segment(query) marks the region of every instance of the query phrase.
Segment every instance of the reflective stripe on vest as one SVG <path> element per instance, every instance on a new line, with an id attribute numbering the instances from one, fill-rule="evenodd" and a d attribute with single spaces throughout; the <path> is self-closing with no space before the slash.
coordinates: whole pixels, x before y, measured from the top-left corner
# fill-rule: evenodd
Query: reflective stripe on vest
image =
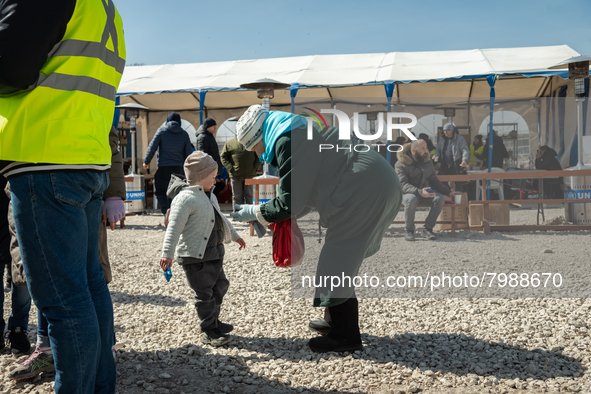
<path id="1" fill-rule="evenodd" d="M 119 50 L 118 35 L 114 20 L 116 13 L 113 1 L 106 5 L 105 0 L 101 0 L 107 16 L 107 21 L 101 36 L 101 42 L 86 41 L 74 39 L 66 39 L 56 44 L 48 56 L 48 62 L 57 57 L 73 57 L 92 58 L 100 60 L 107 66 L 114 68 L 118 74 L 122 74 L 125 66 L 125 59 L 119 57 Z M 68 74 L 53 73 L 48 76 L 40 75 L 37 83 L 28 89 L 32 89 L 38 86 L 43 86 L 55 89 L 71 91 L 77 90 L 93 94 L 114 101 L 117 89 L 113 86 L 107 83 L 88 76 L 78 76 L 74 77 Z M 107 49 L 107 44 L 111 37 L 114 48 L 113 52 Z"/>
<path id="2" fill-rule="evenodd" d="M 36 83 L 27 89 L 11 95 L 0 96 L 0 160 L 40 163 L 71 164 L 110 164 L 111 154 L 108 138 L 113 116 L 116 91 L 124 69 L 126 52 L 121 19 L 112 0 L 78 0 L 61 42 L 57 43 L 49 54 Z"/>

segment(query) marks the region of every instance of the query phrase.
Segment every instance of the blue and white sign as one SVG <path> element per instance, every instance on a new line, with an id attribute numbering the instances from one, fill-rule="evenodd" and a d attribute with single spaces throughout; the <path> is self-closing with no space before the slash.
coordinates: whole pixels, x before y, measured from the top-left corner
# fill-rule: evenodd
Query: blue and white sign
<path id="1" fill-rule="evenodd" d="M 144 200 L 145 198 L 145 191 L 126 191 L 126 200 Z"/>
<path id="2" fill-rule="evenodd" d="M 564 193 L 564 199 L 570 199 L 574 200 L 581 199 L 591 199 L 591 190 L 587 189 L 583 190 L 565 190 Z"/>

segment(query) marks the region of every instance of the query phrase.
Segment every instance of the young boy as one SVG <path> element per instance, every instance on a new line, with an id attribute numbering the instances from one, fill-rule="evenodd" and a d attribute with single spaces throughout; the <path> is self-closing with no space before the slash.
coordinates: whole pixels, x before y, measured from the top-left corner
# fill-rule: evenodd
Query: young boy
<path id="1" fill-rule="evenodd" d="M 188 184 L 180 189 L 178 185 L 169 187 L 169 196 L 172 187 L 178 192 L 172 202 L 168 226 L 165 237 L 160 265 L 163 270 L 171 267 L 176 248 L 177 261 L 183 267 L 189 284 L 195 292 L 195 304 L 200 321 L 200 326 L 203 333 L 202 342 L 216 347 L 228 343 L 230 339 L 227 334 L 233 330 L 233 326 L 219 321 L 220 306 L 230 284 L 223 271 L 224 244 L 233 241 L 240 245 L 239 250 L 245 248 L 245 242 L 237 233 L 229 221 L 221 212 L 216 198 L 212 192 L 219 166 L 212 157 L 202 151 L 194 151 L 185 161 L 184 168 Z"/>

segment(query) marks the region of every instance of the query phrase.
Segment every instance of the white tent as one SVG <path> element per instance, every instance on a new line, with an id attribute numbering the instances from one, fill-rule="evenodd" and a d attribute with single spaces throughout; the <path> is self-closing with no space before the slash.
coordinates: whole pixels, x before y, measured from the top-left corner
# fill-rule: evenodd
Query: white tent
<path id="1" fill-rule="evenodd" d="M 432 108 L 447 103 L 467 105 L 468 111 L 459 111 L 454 123 L 470 126 L 474 134 L 488 114 L 488 104 L 491 91 L 488 78 L 496 76 L 494 85 L 497 99 L 505 111 L 519 107 L 529 127 L 531 147 L 553 137 L 537 127 L 545 122 L 549 124 L 552 120 L 540 119 L 538 106 L 534 106 L 531 99 L 553 95 L 554 91 L 567 84 L 565 70 L 548 70 L 551 66 L 579 54 L 567 45 L 542 47 L 487 49 L 480 50 L 339 55 L 322 55 L 206 63 L 126 67 L 118 92 L 121 103 L 136 102 L 150 108 L 149 114 L 140 119 L 139 145 L 144 153 L 150 139 L 170 111 L 179 112 L 182 117 L 198 127 L 201 121 L 199 110 L 221 122 L 232 116 L 239 116 L 249 105 L 260 102 L 255 91 L 241 89 L 239 85 L 264 78 L 271 78 L 291 85 L 291 89 L 277 90 L 271 102 L 272 107 L 289 111 L 292 98 L 297 106 L 315 104 L 317 108 L 348 105 L 365 107 L 370 104 L 378 110 L 383 110 L 389 99 L 393 106 L 413 106 L 419 116 L 442 112 Z M 569 126 L 561 138 L 553 139 L 566 145 L 561 150 L 568 151 L 575 132 Z M 568 164 L 569 156 L 562 156 L 563 164 Z"/>

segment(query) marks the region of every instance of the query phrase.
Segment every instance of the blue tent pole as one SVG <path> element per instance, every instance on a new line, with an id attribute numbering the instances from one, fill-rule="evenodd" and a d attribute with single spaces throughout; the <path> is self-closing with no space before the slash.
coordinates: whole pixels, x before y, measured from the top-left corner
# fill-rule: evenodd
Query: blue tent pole
<path id="1" fill-rule="evenodd" d="M 300 85 L 296 83 L 297 84 L 292 84 L 289 89 L 290 89 L 291 105 L 291 113 L 294 113 L 295 115 L 295 98 L 300 87 Z"/>
<path id="2" fill-rule="evenodd" d="M 488 173 L 491 173 L 492 169 L 493 145 L 493 114 L 495 97 L 495 93 L 494 84 L 495 86 L 497 75 L 492 75 L 487 77 L 487 80 L 490 87 L 490 103 L 489 126 L 489 132 L 488 141 L 489 145 L 488 158 Z M 487 194 L 486 199 L 490 201 L 490 187 L 491 181 L 489 178 L 487 181 Z"/>
<path id="3" fill-rule="evenodd" d="M 384 85 L 387 97 L 388 104 L 387 105 L 387 113 L 391 113 L 391 102 L 394 90 L 395 90 L 395 82 L 384 83 Z M 387 148 L 386 159 L 390 164 L 391 157 L 391 153 L 389 149 L 389 147 L 391 143 L 390 139 L 387 139 Z"/>
<path id="4" fill-rule="evenodd" d="M 200 118 L 200 125 L 202 125 L 204 120 L 203 117 L 204 103 L 207 90 L 203 89 L 201 89 L 199 90 Z"/>

